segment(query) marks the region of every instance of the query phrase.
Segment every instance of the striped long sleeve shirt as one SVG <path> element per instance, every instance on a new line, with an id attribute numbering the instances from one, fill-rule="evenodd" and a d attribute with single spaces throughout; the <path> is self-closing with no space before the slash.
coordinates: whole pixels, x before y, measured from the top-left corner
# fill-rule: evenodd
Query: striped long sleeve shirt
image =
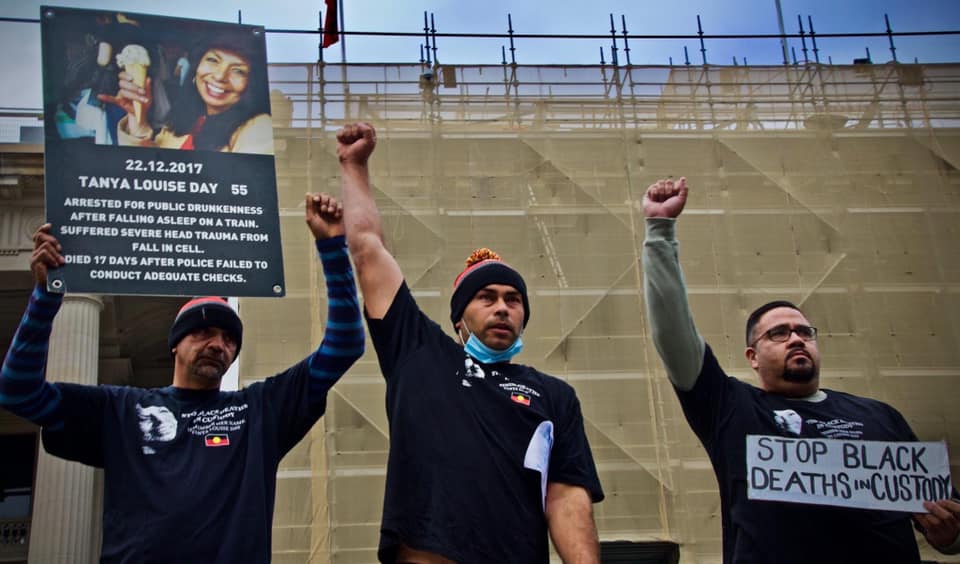
<path id="1" fill-rule="evenodd" d="M 25 313 L 16 332 L 0 369 L 0 406 L 46 429 L 57 430 L 63 426 L 60 410 L 61 394 L 57 386 L 45 380 L 45 367 L 53 321 L 62 303 L 62 295 L 50 293 L 38 285 L 33 290 Z M 364 333 L 354 278 L 343 236 L 316 241 L 326 281 L 328 296 L 327 324 L 322 342 L 309 358 L 310 387 L 309 398 L 311 403 L 324 402 L 329 389 L 364 352 Z"/>
<path id="2" fill-rule="evenodd" d="M 364 352 L 365 338 L 356 287 L 344 237 L 339 236 L 316 241 L 316 245 L 320 255 L 326 282 L 328 301 L 327 321 L 323 341 L 310 358 L 310 374 L 311 378 L 310 401 L 325 401 L 327 391 Z"/>
<path id="3" fill-rule="evenodd" d="M 0 369 L 0 406 L 40 426 L 57 429 L 63 423 L 57 416 L 61 398 L 59 390 L 44 379 L 49 340 L 54 319 L 62 303 L 62 295 L 47 292 L 41 285 L 36 285 L 30 297 L 27 309 L 22 318 Z"/>

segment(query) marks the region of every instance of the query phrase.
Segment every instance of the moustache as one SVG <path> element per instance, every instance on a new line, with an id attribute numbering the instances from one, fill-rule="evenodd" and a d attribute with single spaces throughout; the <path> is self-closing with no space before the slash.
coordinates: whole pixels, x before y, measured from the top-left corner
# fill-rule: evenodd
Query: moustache
<path id="1" fill-rule="evenodd" d="M 801 355 L 807 358 L 812 360 L 812 356 L 808 350 L 801 344 L 799 344 L 788 351 L 786 358 L 789 359 L 795 356 Z"/>
<path id="2" fill-rule="evenodd" d="M 212 362 L 218 364 L 222 366 L 226 363 L 226 354 L 215 354 L 207 353 L 198 355 L 197 360 L 198 362 L 203 361 L 207 361 Z"/>
<path id="3" fill-rule="evenodd" d="M 485 329 L 490 329 L 507 330 L 511 332 L 516 332 L 516 331 L 512 324 L 501 320 L 492 322 L 486 324 Z"/>

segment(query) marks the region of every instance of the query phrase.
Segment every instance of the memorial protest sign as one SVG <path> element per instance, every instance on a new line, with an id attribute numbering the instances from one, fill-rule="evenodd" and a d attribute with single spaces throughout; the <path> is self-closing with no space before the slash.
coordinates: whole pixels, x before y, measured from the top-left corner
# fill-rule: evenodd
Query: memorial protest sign
<path id="1" fill-rule="evenodd" d="M 264 34 L 261 27 L 127 13 L 48 7 L 41 7 L 44 90 L 46 214 L 68 263 L 52 272 L 47 286 L 53 291 L 123 294 L 256 296 L 285 295 Z"/>
<path id="2" fill-rule="evenodd" d="M 756 500 L 768 500 L 925 513 L 922 502 L 950 498 L 952 490 L 948 455 L 945 442 L 892 442 L 747 435 L 748 498 Z"/>

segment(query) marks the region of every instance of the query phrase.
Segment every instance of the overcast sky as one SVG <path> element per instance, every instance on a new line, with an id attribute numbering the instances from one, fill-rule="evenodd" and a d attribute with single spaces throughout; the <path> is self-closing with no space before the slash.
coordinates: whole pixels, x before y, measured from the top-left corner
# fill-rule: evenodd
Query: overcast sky
<path id="1" fill-rule="evenodd" d="M 670 0 L 662 2 L 632 0 L 406 0 L 345 0 L 345 29 L 352 31 L 422 32 L 424 11 L 433 12 L 438 32 L 479 33 L 505 33 L 510 12 L 516 33 L 605 34 L 610 31 L 609 14 L 614 14 L 618 34 L 623 14 L 630 34 L 695 34 L 699 14 L 706 34 L 778 33 L 776 0 Z M 64 0 L 42 3 L 35 0 L 0 0 L 0 17 L 39 19 L 40 4 L 93 9 L 116 10 L 180 17 L 237 22 L 239 9 L 244 23 L 261 25 L 269 29 L 316 29 L 319 11 L 325 8 L 322 0 L 242 0 L 209 2 L 196 0 Z M 781 0 L 787 34 L 798 32 L 797 16 L 802 15 L 805 30 L 810 16 L 817 33 L 884 32 L 884 13 L 888 14 L 894 31 L 960 30 L 960 0 Z M 38 23 L 0 23 L 0 41 L 5 55 L 0 58 L 0 108 L 40 108 L 40 27 Z M 602 47 L 609 63 L 611 43 L 609 39 L 517 39 L 516 59 L 520 64 L 598 64 Z M 418 62 L 422 37 L 372 38 L 348 37 L 345 47 L 348 62 Z M 707 40 L 707 61 L 712 64 L 732 64 L 735 56 L 740 64 L 779 64 L 783 60 L 778 40 Z M 438 57 L 442 63 L 500 64 L 502 47 L 506 39 L 437 38 Z M 896 38 L 898 60 L 909 62 L 960 62 L 960 36 L 930 38 Z M 847 63 L 869 51 L 875 63 L 892 59 L 886 37 L 817 40 L 822 62 Z M 697 40 L 631 41 L 632 64 L 682 64 L 685 46 L 694 65 L 702 62 Z M 309 62 L 317 59 L 317 35 L 270 33 L 266 36 L 270 62 Z M 340 44 L 325 49 L 327 62 L 341 61 Z M 800 39 L 789 42 L 802 59 Z"/>

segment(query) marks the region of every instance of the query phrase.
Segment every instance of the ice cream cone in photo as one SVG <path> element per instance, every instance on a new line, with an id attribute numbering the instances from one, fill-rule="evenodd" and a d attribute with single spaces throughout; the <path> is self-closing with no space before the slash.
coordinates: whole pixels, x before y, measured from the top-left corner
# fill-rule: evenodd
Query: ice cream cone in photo
<path id="1" fill-rule="evenodd" d="M 147 69 L 150 64 L 150 59 L 148 51 L 142 45 L 130 44 L 124 47 L 116 57 L 118 66 L 122 68 L 129 76 L 131 81 L 140 88 L 144 88 L 147 74 Z M 135 101 L 133 103 L 135 118 L 138 123 L 142 123 L 142 114 L 143 110 L 141 102 Z"/>
<path id="2" fill-rule="evenodd" d="M 125 68 L 126 73 L 131 77 L 132 82 L 139 87 L 144 88 L 147 74 L 147 66 L 140 64 L 128 64 Z M 136 122 L 141 123 L 143 108 L 141 102 L 135 101 L 133 103 Z"/>

